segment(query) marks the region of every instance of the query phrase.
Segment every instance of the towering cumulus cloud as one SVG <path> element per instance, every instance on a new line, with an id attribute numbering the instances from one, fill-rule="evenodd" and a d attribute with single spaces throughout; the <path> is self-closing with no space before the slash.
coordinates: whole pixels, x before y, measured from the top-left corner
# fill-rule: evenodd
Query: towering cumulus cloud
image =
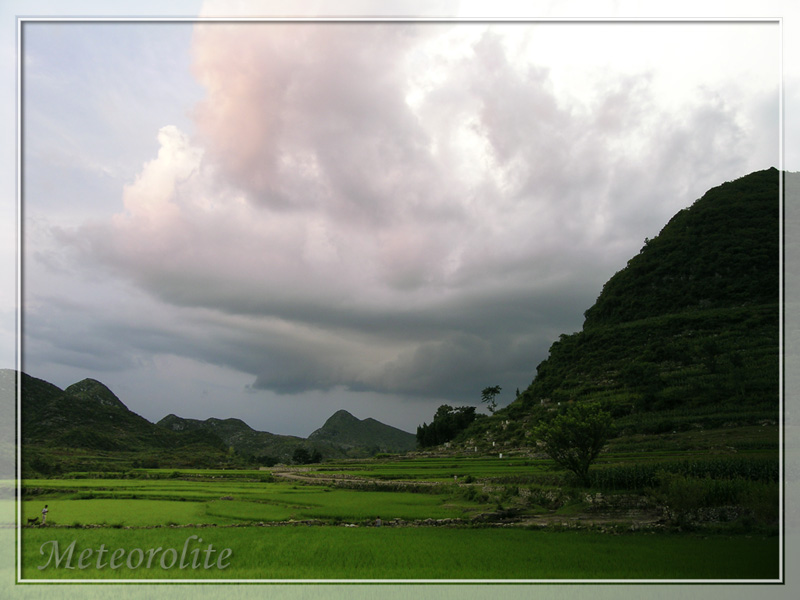
<path id="1" fill-rule="evenodd" d="M 720 170 L 741 176 L 748 149 L 737 107 L 719 98 L 710 106 L 699 93 L 662 103 L 655 93 L 652 73 L 638 70 L 595 76 L 574 89 L 555 76 L 536 48 L 538 28 L 509 25 L 410 23 L 217 23 L 196 24 L 193 39 L 193 73 L 207 94 L 192 110 L 194 132 L 166 126 L 158 134 L 160 151 L 123 192 L 124 209 L 108 221 L 93 222 L 60 235 L 87 257 L 124 277 L 184 316 L 170 350 L 250 373 L 257 387 L 284 393 L 343 388 L 457 399 L 497 380 L 526 384 L 557 333 L 574 330 L 605 279 L 679 208 L 692 200 L 686 190 L 717 184 Z M 685 165 L 701 161 L 709 181 Z M 209 334 L 180 337 L 188 329 Z"/>

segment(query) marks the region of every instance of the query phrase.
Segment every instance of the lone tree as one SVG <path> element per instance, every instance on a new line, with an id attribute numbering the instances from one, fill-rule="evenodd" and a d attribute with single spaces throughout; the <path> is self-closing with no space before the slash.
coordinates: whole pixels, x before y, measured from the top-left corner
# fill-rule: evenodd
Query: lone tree
<path id="1" fill-rule="evenodd" d="M 296 464 L 300 464 L 302 465 L 311 463 L 311 453 L 307 449 L 302 447 L 299 447 L 294 450 L 293 457 L 293 462 Z"/>
<path id="2" fill-rule="evenodd" d="M 493 413 L 495 412 L 497 404 L 495 398 L 501 391 L 500 385 L 488 387 L 483 389 L 481 394 L 482 402 L 487 403 L 487 407 L 490 412 Z"/>
<path id="3" fill-rule="evenodd" d="M 612 415 L 600 409 L 599 405 L 592 403 L 584 403 L 571 406 L 563 413 L 555 417 L 552 421 L 541 424 L 534 429 L 534 435 L 544 446 L 545 452 L 559 465 L 573 472 L 582 486 L 588 484 L 588 471 L 591 464 L 597 457 L 613 431 Z"/>

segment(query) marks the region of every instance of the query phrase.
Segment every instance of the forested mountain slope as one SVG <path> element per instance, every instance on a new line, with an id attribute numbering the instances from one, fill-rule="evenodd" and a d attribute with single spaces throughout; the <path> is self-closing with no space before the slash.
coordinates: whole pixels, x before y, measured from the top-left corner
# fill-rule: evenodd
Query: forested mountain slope
<path id="1" fill-rule="evenodd" d="M 775 423 L 779 407 L 780 214 L 779 173 L 774 167 L 716 187 L 672 218 L 663 230 L 606 283 L 594 305 L 587 310 L 581 332 L 561 336 L 551 347 L 548 358 L 538 365 L 533 381 L 514 402 L 488 419 L 480 419 L 460 437 L 461 442 L 478 445 L 489 440 L 523 445 L 532 443 L 530 427 L 546 413 L 572 402 L 597 401 L 616 418 L 621 433 L 651 433 L 737 424 Z"/>

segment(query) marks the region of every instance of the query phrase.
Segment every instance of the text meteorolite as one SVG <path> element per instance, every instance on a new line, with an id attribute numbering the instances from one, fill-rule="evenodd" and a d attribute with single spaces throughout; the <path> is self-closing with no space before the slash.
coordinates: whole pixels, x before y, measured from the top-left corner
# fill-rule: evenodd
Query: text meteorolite
<path id="1" fill-rule="evenodd" d="M 104 543 L 97 548 L 86 548 L 77 553 L 75 539 L 60 552 L 58 541 L 52 540 L 44 542 L 40 548 L 40 554 L 48 557 L 46 564 L 37 566 L 40 571 L 52 564 L 55 568 L 76 569 L 85 569 L 93 566 L 98 569 L 110 568 L 115 569 L 125 566 L 133 570 L 141 568 L 149 569 L 156 567 L 167 570 L 176 567 L 180 569 L 209 569 L 213 568 L 226 569 L 231 562 L 225 562 L 232 554 L 231 548 L 224 548 L 219 552 L 209 543 L 206 548 L 199 547 L 203 540 L 196 535 L 192 535 L 185 540 L 182 549 L 157 547 L 148 549 L 134 548 L 130 550 L 118 548 L 111 552 Z"/>

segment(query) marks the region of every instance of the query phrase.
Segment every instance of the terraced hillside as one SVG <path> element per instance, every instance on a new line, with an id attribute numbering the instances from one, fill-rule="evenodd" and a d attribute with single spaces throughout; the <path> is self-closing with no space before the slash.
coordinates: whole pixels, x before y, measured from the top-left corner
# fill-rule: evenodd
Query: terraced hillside
<path id="1" fill-rule="evenodd" d="M 586 311 L 583 331 L 561 336 L 551 347 L 548 358 L 537 367 L 535 378 L 513 403 L 490 418 L 479 420 L 459 438 L 466 444 L 480 446 L 499 442 L 510 445 L 532 445 L 531 428 L 539 419 L 573 402 L 598 402 L 615 417 L 619 435 L 654 434 L 725 427 L 775 426 L 779 412 L 779 252 L 780 228 L 779 171 L 771 168 L 713 188 L 691 206 L 677 213 L 654 239 L 646 241 L 640 252 L 606 283 L 595 304 Z"/>

